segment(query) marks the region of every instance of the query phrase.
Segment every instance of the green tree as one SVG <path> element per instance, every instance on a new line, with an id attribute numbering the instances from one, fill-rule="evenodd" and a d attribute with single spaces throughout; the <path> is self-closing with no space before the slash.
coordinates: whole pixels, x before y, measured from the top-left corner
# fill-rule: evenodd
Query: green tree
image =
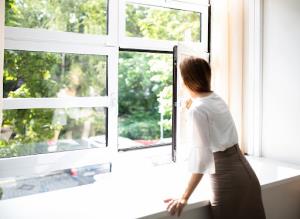
<path id="1" fill-rule="evenodd" d="M 7 26 L 34 28 L 40 28 L 61 31 L 95 34 L 107 34 L 107 0 L 63 0 L 65 1 L 57 0 L 6 0 L 6 9 L 5 22 Z"/>
<path id="2" fill-rule="evenodd" d="M 126 33 L 128 36 L 139 37 L 143 37 L 152 39 L 163 40 L 168 40 L 181 41 L 185 40 L 185 34 L 191 38 L 186 40 L 191 40 L 196 42 L 200 42 L 200 31 L 201 17 L 200 13 L 180 10 L 152 7 L 143 6 L 135 4 L 128 4 L 126 8 L 127 19 L 126 22 Z"/>
<path id="3" fill-rule="evenodd" d="M 41 52 L 17 51 L 5 50 L 4 89 L 4 97 L 17 98 L 22 98 L 55 97 L 59 95 L 60 91 L 68 89 L 73 95 L 80 96 L 89 96 L 104 95 L 106 92 L 106 57 L 102 56 L 86 55 L 64 54 Z M 6 7 L 5 22 L 7 26 L 34 28 L 41 28 L 53 30 L 84 33 L 99 34 L 104 34 L 107 32 L 106 25 L 107 2 L 100 0 L 61 1 L 55 0 L 48 1 L 42 0 L 6 0 Z M 0 141 L 0 157 L 6 157 L 42 153 L 47 153 L 47 141 L 53 138 L 56 132 L 59 130 L 61 138 L 65 138 L 67 133 L 73 131 L 73 137 L 77 139 L 82 130 L 78 128 L 82 127 L 87 118 L 84 117 L 75 119 L 70 117 L 70 110 L 65 109 L 59 110 L 66 113 L 64 120 L 67 120 L 67 124 L 61 125 L 61 121 L 54 121 L 52 117 L 57 117 L 55 109 L 29 109 L 25 110 L 10 110 L 4 111 L 4 118 L 2 126 L 2 131 L 6 133 Z M 95 135 L 105 133 L 105 117 L 103 111 L 96 109 L 90 109 L 88 115 L 90 120 L 92 117 L 91 130 Z M 73 81 L 80 80 L 80 84 Z"/>
<path id="4" fill-rule="evenodd" d="M 120 52 L 119 71 L 119 131 L 120 135 L 133 139 L 157 139 L 161 137 L 160 128 L 162 124 L 164 131 L 164 137 L 171 138 L 172 129 L 172 55 L 160 54 L 125 52 Z M 145 6 L 134 4 L 127 4 L 126 9 L 126 35 L 132 37 L 140 37 L 152 39 L 181 41 L 188 37 L 193 41 L 200 41 L 200 33 L 201 15 L 198 13 L 179 10 Z M 163 120 L 160 119 L 160 113 L 163 113 Z"/>
<path id="5" fill-rule="evenodd" d="M 119 122 L 120 135 L 126 137 L 133 139 L 143 139 L 148 140 L 155 139 L 159 139 L 160 135 L 160 128 L 159 124 L 160 120 L 159 107 L 159 101 L 160 96 L 167 97 L 168 106 L 164 106 L 164 108 L 171 108 L 171 97 L 173 96 L 166 92 L 172 85 L 172 55 L 166 54 L 157 54 L 133 52 L 121 52 L 119 62 L 119 112 L 120 124 Z M 170 109 L 166 109 L 164 117 L 170 121 Z M 168 137 L 170 137 L 171 127 L 166 125 L 164 126 L 167 131 Z"/>
<path id="6" fill-rule="evenodd" d="M 106 91 L 106 57 L 103 56 L 63 54 L 33 52 L 21 51 L 5 51 L 4 90 L 4 96 L 12 98 L 21 98 L 54 97 L 59 96 L 62 91 L 71 93 L 73 90 L 72 96 L 88 96 L 103 95 Z M 105 133 L 105 120 L 103 112 L 96 109 L 80 110 L 86 114 L 79 117 L 72 115 L 74 112 L 80 115 L 80 111 L 73 109 L 62 109 L 58 110 L 48 109 L 29 109 L 25 110 L 10 110 L 4 111 L 3 129 L 7 130 L 11 129 L 13 132 L 10 139 L 4 139 L 0 140 L 0 149 L 2 157 L 32 154 L 47 152 L 47 141 L 53 138 L 56 131 L 60 131 L 60 138 L 66 138 L 66 132 L 73 131 L 73 138 L 80 138 L 84 122 L 88 119 L 92 120 L 90 124 L 92 127 L 91 131 L 97 131 L 93 134 L 101 134 Z M 66 120 L 65 124 L 61 124 L 61 119 Z"/>

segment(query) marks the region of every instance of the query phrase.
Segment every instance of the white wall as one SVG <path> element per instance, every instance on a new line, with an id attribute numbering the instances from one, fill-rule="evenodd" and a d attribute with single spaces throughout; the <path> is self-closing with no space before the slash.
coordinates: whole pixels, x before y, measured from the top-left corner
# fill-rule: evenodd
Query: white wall
<path id="1" fill-rule="evenodd" d="M 293 181 L 286 183 L 273 187 L 267 188 L 262 190 L 262 194 L 264 206 L 267 218 L 268 219 L 300 219 L 300 180 L 298 176 L 298 180 Z"/>
<path id="2" fill-rule="evenodd" d="M 262 148 L 263 156 L 293 163 L 300 165 L 300 0 L 264 0 L 264 8 L 263 12 L 264 16 L 263 57 L 263 121 Z"/>

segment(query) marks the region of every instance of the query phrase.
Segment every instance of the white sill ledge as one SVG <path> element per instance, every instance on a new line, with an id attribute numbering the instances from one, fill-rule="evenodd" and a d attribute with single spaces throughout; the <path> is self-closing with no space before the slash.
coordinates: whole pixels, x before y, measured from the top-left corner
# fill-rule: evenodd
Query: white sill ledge
<path id="1" fill-rule="evenodd" d="M 172 164 L 149 168 L 144 168 L 143 171 L 119 171 L 118 174 L 107 174 L 99 176 L 96 183 L 83 186 L 44 193 L 7 200 L 0 201 L 0 219 L 24 219 L 24 218 L 37 219 L 41 218 L 45 219 L 62 218 L 79 219 L 110 218 L 114 219 L 119 218 L 125 219 L 130 218 L 159 218 L 169 215 L 165 210 L 164 198 L 173 197 L 178 197 L 183 191 L 186 185 L 189 175 L 185 170 L 184 165 L 170 165 Z M 257 158 L 247 157 L 256 173 L 262 186 L 262 190 L 284 183 L 299 179 L 300 171 L 299 167 L 263 158 Z M 209 183 L 206 177 L 204 178 L 191 197 L 188 206 L 186 206 L 185 211 L 209 205 Z"/>

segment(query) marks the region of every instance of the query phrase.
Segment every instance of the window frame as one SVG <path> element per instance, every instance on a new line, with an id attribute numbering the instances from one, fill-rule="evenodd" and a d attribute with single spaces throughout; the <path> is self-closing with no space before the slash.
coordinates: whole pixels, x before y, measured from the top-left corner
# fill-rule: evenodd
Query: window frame
<path id="1" fill-rule="evenodd" d="M 41 42 L 54 42 L 66 44 L 78 44 L 83 44 L 99 46 L 110 46 L 117 45 L 117 22 L 118 0 L 107 0 L 107 33 L 109 34 L 101 35 L 80 33 L 70 32 L 56 31 L 38 28 L 34 28 L 16 27 L 4 26 L 5 31 L 5 40 L 9 42 L 9 40 L 20 42 L 24 41 Z M 5 4 L 4 7 L 4 15 L 5 13 Z M 5 18 L 4 20 L 4 25 L 5 25 Z"/>
<path id="2" fill-rule="evenodd" d="M 174 136 L 172 144 L 172 160 L 175 162 L 184 162 L 186 159 L 188 153 L 186 145 L 187 144 L 187 140 L 184 134 L 186 130 L 181 126 L 185 125 L 189 125 L 187 123 L 182 125 L 182 113 L 182 109 L 185 105 L 185 101 L 180 95 L 180 90 L 184 90 L 182 83 L 182 78 L 180 74 L 180 67 L 179 65 L 182 55 L 201 57 L 202 58 L 209 62 L 210 58 L 210 53 L 201 51 L 201 47 L 195 47 L 195 45 L 190 44 L 178 43 L 178 45 L 174 47 L 173 68 L 173 75 L 175 82 L 176 80 L 176 85 L 173 89 L 174 96 L 173 97 L 173 114 L 175 119 L 173 119 L 173 136 Z M 214 87 L 213 82 L 211 87 Z"/>
<path id="3" fill-rule="evenodd" d="M 152 6 L 166 8 L 181 10 L 184 10 L 192 12 L 197 12 L 201 14 L 201 24 L 200 28 L 202 41 L 190 43 L 198 47 L 200 46 L 201 50 L 208 52 L 208 38 L 209 22 L 208 18 L 209 10 L 209 6 L 204 4 L 195 4 L 180 2 L 173 1 L 151 0 L 120 0 L 119 11 L 119 23 L 120 27 L 119 36 L 119 42 L 120 48 L 124 49 L 147 50 L 160 51 L 164 51 L 173 52 L 173 47 L 178 44 L 178 41 L 149 39 L 136 37 L 130 37 L 126 36 L 126 4 L 136 4 L 148 6 Z"/>
<path id="4" fill-rule="evenodd" d="M 10 50 L 35 51 L 62 53 L 100 55 L 107 56 L 107 95 L 95 97 L 78 97 L 56 98 L 3 98 L 3 66 L 1 69 L 1 105 L 3 110 L 41 108 L 39 109 L 50 108 L 89 107 L 102 107 L 106 108 L 106 120 L 111 122 L 107 123 L 107 147 L 101 148 L 85 149 L 24 156 L 3 158 L 0 159 L 0 178 L 16 176 L 37 174 L 75 167 L 85 166 L 97 163 L 111 162 L 116 143 L 115 137 L 117 134 L 117 125 L 116 121 L 117 111 L 117 95 L 118 85 L 113 81 L 117 81 L 118 73 L 118 49 L 115 45 L 117 40 L 116 34 L 117 28 L 109 28 L 114 27 L 117 21 L 113 13 L 117 14 L 117 0 L 108 1 L 108 15 L 112 15 L 108 20 L 108 35 L 96 35 L 77 33 L 54 31 L 43 29 L 35 29 L 3 26 L 2 26 L 4 46 L 0 49 L 3 54 L 5 49 Z M 1 12 L 5 11 L 5 3 L 1 5 Z"/>
<path id="5" fill-rule="evenodd" d="M 96 35 L 77 33 L 54 31 L 42 29 L 35 29 L 16 27 L 6 27 L 4 18 L 5 12 L 5 1 L 1 1 L 0 8 L 0 13 L 2 17 L 0 27 L 1 38 L 0 40 L 0 100 L 0 115 L 3 109 L 53 108 L 72 107 L 106 107 L 107 111 L 107 148 L 101 148 L 85 149 L 15 157 L 3 158 L 0 159 L 0 178 L 39 174 L 68 168 L 77 167 L 99 163 L 113 162 L 113 160 L 118 153 L 118 71 L 119 53 L 122 49 L 131 51 L 168 52 L 172 53 L 174 45 L 178 45 L 178 41 L 158 40 L 151 40 L 125 36 L 126 12 L 125 7 L 127 2 L 130 3 L 145 4 L 160 7 L 166 7 L 174 9 L 185 10 L 202 13 L 202 22 L 201 29 L 202 43 L 191 43 L 209 53 L 209 3 L 205 0 L 198 4 L 192 3 L 182 2 L 175 0 L 108 0 L 107 27 L 108 35 Z M 3 98 L 3 75 L 4 49 L 34 51 L 66 53 L 100 55 L 107 55 L 107 95 L 96 97 L 45 98 Z M 1 47 L 1 40 L 4 46 Z"/>
<path id="6" fill-rule="evenodd" d="M 170 53 L 174 55 L 173 47 L 181 43 L 177 41 L 165 40 L 160 40 L 126 36 L 126 4 L 136 4 L 140 5 L 151 6 L 181 10 L 184 10 L 192 12 L 197 12 L 201 14 L 201 23 L 200 27 L 201 35 L 201 42 L 188 42 L 189 45 L 199 49 L 209 56 L 209 20 L 210 6 L 209 1 L 205 0 L 199 2 L 199 4 L 183 2 L 174 0 L 119 0 L 119 23 L 120 27 L 119 36 L 119 41 L 120 51 L 142 52 L 165 53 Z M 135 147 L 133 148 L 118 149 L 118 151 L 130 151 L 142 149 L 147 149 L 142 147 Z M 168 145 L 165 144 L 161 145 L 152 145 L 146 148 L 156 148 L 158 149 L 163 146 L 170 146 Z M 172 133 L 176 135 L 176 122 L 172 121 L 173 130 Z M 173 103 L 172 110 L 174 114 L 174 108 L 176 104 L 173 96 Z M 171 146 L 175 143 L 176 139 L 173 135 Z M 177 81 L 173 81 L 173 87 L 176 82 Z M 173 88 L 173 95 L 176 94 Z"/>

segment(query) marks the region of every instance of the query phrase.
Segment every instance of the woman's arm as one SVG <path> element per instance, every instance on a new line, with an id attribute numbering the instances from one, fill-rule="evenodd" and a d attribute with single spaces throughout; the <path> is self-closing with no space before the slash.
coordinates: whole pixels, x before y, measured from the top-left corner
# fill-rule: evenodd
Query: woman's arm
<path id="1" fill-rule="evenodd" d="M 177 216 L 181 216 L 180 215 L 189 198 L 193 192 L 194 190 L 201 180 L 203 176 L 203 174 L 193 173 L 191 176 L 186 189 L 184 193 L 180 199 L 167 199 L 163 201 L 168 204 L 167 209 L 170 213 L 172 215 L 178 214 L 177 215 Z"/>
<path id="2" fill-rule="evenodd" d="M 188 200 L 191 195 L 196 187 L 199 183 L 201 180 L 203 176 L 203 174 L 195 173 L 193 173 L 190 178 L 188 185 L 182 197 L 182 199 Z"/>

